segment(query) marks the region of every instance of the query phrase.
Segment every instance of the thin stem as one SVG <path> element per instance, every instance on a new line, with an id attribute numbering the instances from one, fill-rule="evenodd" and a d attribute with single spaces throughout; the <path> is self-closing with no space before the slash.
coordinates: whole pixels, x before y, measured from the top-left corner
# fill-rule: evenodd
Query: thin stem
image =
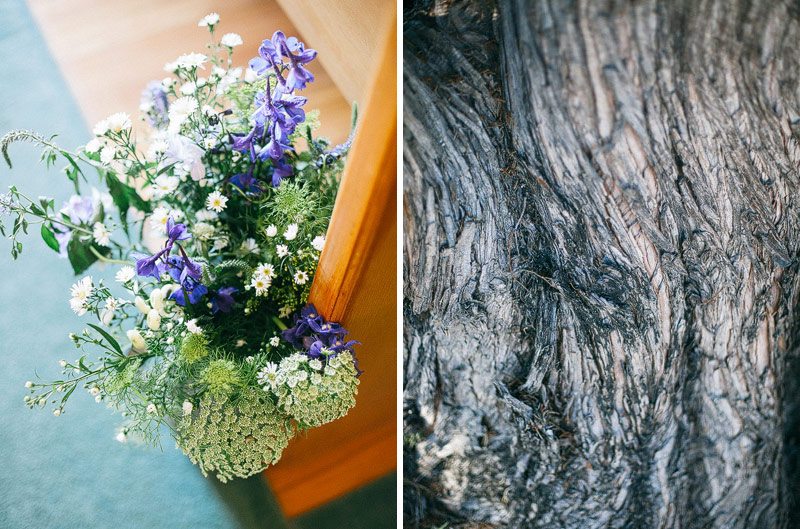
<path id="1" fill-rule="evenodd" d="M 131 262 L 107 258 L 100 253 L 91 245 L 89 245 L 89 250 L 93 253 L 95 257 L 104 262 L 116 264 L 128 265 L 129 266 L 133 264 Z"/>

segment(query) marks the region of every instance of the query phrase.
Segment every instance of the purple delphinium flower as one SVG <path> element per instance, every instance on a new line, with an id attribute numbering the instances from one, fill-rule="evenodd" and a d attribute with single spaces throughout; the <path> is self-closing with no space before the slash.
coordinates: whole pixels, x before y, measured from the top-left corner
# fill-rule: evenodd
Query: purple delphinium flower
<path id="1" fill-rule="evenodd" d="M 60 212 L 67 215 L 73 224 L 88 223 L 92 218 L 94 211 L 93 202 L 91 197 L 82 197 L 79 195 L 72 195 L 69 200 L 65 202 Z"/>
<path id="2" fill-rule="evenodd" d="M 342 337 L 350 333 L 336 322 L 328 322 L 323 318 L 312 304 L 309 304 L 301 310 L 300 314 L 295 320 L 295 326 L 285 330 L 281 333 L 282 337 L 291 343 L 295 348 L 305 350 L 306 355 L 312 358 L 326 359 L 346 351 L 353 356 L 355 366 L 359 376 L 364 371 L 358 370 L 358 363 L 354 353 L 353 346 L 361 343 L 353 340 L 347 342 Z"/>
<path id="3" fill-rule="evenodd" d="M 187 277 L 181 284 L 181 288 L 178 289 L 170 296 L 178 305 L 185 306 L 187 296 L 190 304 L 195 304 L 200 301 L 203 295 L 208 294 L 208 288 L 204 285 L 200 284 L 191 278 Z"/>
<path id="4" fill-rule="evenodd" d="M 152 105 L 152 108 L 146 113 L 148 123 L 157 128 L 164 126 L 168 124 L 168 102 L 166 94 L 160 81 L 150 81 L 142 93 L 141 103 L 145 105 Z"/>
<path id="5" fill-rule="evenodd" d="M 264 40 L 259 48 L 259 57 L 254 58 L 249 61 L 249 67 L 261 75 L 271 68 L 278 77 L 280 83 L 290 91 L 297 89 L 303 90 L 307 84 L 314 81 L 314 76 L 303 66 L 315 59 L 317 52 L 312 49 L 305 49 L 304 44 L 294 37 L 287 38 L 283 32 L 277 30 L 270 39 Z M 289 73 L 285 80 L 281 75 L 283 68 L 287 68 Z M 283 63 L 283 56 L 290 60 L 287 65 Z"/>
<path id="6" fill-rule="evenodd" d="M 238 289 L 231 287 L 224 287 L 216 291 L 212 291 L 212 314 L 214 314 L 218 311 L 225 312 L 230 312 L 235 304 L 235 301 L 232 296 L 233 293 L 238 292 Z"/>
<path id="7" fill-rule="evenodd" d="M 189 258 L 182 246 L 178 245 L 182 257 L 169 256 L 176 242 L 190 239 L 191 235 L 184 224 L 176 224 L 170 216 L 167 221 L 167 233 L 168 239 L 163 249 L 153 255 L 148 255 L 132 251 L 131 256 L 137 260 L 136 265 L 137 275 L 154 277 L 158 280 L 163 272 L 168 272 L 176 280 L 181 282 L 188 276 L 200 282 L 202 275 L 202 265 L 196 263 Z M 176 278 L 172 273 L 176 270 L 180 270 L 180 275 Z"/>

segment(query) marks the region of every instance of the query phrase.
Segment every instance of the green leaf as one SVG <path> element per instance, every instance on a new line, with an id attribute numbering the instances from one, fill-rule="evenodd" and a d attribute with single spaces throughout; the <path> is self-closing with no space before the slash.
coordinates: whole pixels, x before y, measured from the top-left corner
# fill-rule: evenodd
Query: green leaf
<path id="1" fill-rule="evenodd" d="M 106 256 L 111 252 L 111 248 L 94 245 L 91 240 L 83 241 L 80 239 L 80 235 L 77 231 L 73 231 L 71 238 L 67 246 L 67 252 L 69 260 L 73 268 L 74 274 L 79 275 L 85 271 L 97 260 L 97 256 L 89 249 L 93 247 L 100 254 Z"/>
<path id="2" fill-rule="evenodd" d="M 47 245 L 56 252 L 60 252 L 60 247 L 58 242 L 54 234 L 48 227 L 44 222 L 41 227 L 41 234 L 42 238 Z"/>
<path id="3" fill-rule="evenodd" d="M 124 356 L 121 348 L 117 341 L 107 332 L 101 328 L 97 326 L 92 324 L 87 324 L 101 334 L 105 340 L 109 343 L 114 350 L 121 355 Z"/>

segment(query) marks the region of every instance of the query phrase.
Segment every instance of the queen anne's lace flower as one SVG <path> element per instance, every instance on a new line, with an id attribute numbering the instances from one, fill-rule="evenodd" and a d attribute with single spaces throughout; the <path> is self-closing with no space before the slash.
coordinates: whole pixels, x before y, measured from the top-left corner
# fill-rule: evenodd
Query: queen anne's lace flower
<path id="1" fill-rule="evenodd" d="M 295 419 L 303 427 L 318 426 L 335 420 L 345 415 L 354 405 L 359 383 L 352 356 L 345 352 L 336 355 L 328 359 L 323 376 L 319 375 L 316 363 L 312 366 L 305 355 L 297 353 L 283 359 L 280 364 L 278 376 L 278 387 L 275 391 L 279 398 L 278 407 Z"/>
<path id="2" fill-rule="evenodd" d="M 216 399 L 208 393 L 204 394 L 194 412 L 181 420 L 178 425 L 179 438 L 178 443 L 183 452 L 200 468 L 204 475 L 214 471 L 223 483 L 235 477 L 248 477 L 259 472 L 269 465 L 277 462 L 293 433 L 289 417 L 280 412 L 265 394 L 256 389 L 249 388 L 237 399 Z"/>

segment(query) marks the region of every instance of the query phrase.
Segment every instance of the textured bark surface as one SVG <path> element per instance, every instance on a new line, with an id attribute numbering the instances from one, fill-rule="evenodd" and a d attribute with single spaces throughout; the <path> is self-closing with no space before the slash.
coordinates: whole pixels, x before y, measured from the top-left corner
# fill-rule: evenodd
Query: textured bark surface
<path id="1" fill-rule="evenodd" d="M 406 8 L 404 24 L 404 349 L 405 457 L 404 517 L 408 526 L 430 527 L 449 521 L 450 527 L 687 528 L 800 528 L 797 518 L 798 375 L 798 295 L 800 124 L 800 8 L 792 2 L 719 0 L 601 2 L 500 0 L 497 4 L 477 1 L 423 1 Z"/>

